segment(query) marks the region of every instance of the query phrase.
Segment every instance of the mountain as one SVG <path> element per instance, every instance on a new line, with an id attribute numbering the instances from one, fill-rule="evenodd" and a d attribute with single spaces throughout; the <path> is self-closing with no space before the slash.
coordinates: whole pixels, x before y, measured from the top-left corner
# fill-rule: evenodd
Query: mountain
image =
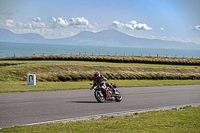
<path id="1" fill-rule="evenodd" d="M 46 39 L 40 35 L 38 34 L 31 33 L 23 34 L 16 34 L 8 30 L 4 29 L 1 29 L 0 27 L 0 41 L 5 42 L 9 42 L 24 43 L 37 43 L 46 42 Z"/>
<path id="2" fill-rule="evenodd" d="M 23 43 L 23 42 L 27 43 L 54 44 L 75 45 L 94 46 L 94 45 L 99 46 L 125 46 L 130 47 L 151 48 L 162 48 L 181 49 L 179 48 L 186 49 L 200 49 L 200 45 L 193 43 L 187 43 L 172 41 L 167 41 L 156 39 L 151 39 L 137 38 L 123 33 L 116 30 L 105 30 L 100 32 L 94 33 L 89 31 L 85 31 L 78 33 L 78 34 L 71 37 L 60 39 L 46 39 L 40 35 L 31 33 L 27 34 L 16 34 L 8 30 L 2 29 L 0 29 L 0 41 L 5 42 L 14 42 Z"/>
<path id="3" fill-rule="evenodd" d="M 194 43 L 187 43 L 172 41 L 167 41 L 156 39 L 151 39 L 137 38 L 120 32 L 116 30 L 106 30 L 99 32 L 95 33 L 87 31 L 84 31 L 74 36 L 68 38 L 60 39 L 52 39 L 51 41 L 57 44 L 79 45 L 89 45 L 108 46 L 124 46 L 131 47 L 150 48 L 160 48 L 183 49 L 200 49 L 200 45 L 198 45 Z"/>

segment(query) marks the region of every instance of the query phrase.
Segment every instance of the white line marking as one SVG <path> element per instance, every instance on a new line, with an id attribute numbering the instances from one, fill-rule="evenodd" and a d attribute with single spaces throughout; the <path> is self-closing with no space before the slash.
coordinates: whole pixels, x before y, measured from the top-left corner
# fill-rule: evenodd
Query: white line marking
<path id="1" fill-rule="evenodd" d="M 115 116 L 119 115 L 132 114 L 137 112 L 138 113 L 153 111 L 163 110 L 175 108 L 178 108 L 186 106 L 191 106 L 189 105 L 195 106 L 199 106 L 200 104 L 200 103 L 196 103 L 192 104 L 178 105 L 173 106 L 157 107 L 157 108 L 141 109 L 133 110 L 118 112 L 103 114 L 94 115 L 88 116 L 80 117 L 65 119 L 58 120 L 48 121 L 35 123 L 27 124 L 22 125 L 22 126 L 31 125 L 43 124 L 47 123 L 62 122 L 67 123 L 65 122 L 75 121 L 88 120 L 93 118 L 96 119 L 100 119 L 101 117 L 108 116 Z"/>

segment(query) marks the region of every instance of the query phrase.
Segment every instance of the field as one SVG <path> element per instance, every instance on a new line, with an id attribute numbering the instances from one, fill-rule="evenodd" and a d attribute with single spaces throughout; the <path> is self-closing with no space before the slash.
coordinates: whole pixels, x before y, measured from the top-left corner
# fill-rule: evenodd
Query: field
<path id="1" fill-rule="evenodd" d="M 150 112 L 138 113 L 116 116 L 105 116 L 99 119 L 95 119 L 73 122 L 69 122 L 65 123 L 63 122 L 49 123 L 37 125 L 27 126 L 17 126 L 8 128 L 0 129 L 0 132 L 5 133 L 9 132 L 22 133 L 20 132 L 27 133 L 35 133 L 33 132 L 42 133 L 46 132 L 51 133 L 61 132 L 74 133 L 86 132 L 89 133 L 97 132 L 100 133 L 108 132 L 113 133 L 119 133 L 123 132 L 127 133 L 134 132 L 140 133 L 149 132 L 162 132 L 167 133 L 171 132 L 172 133 L 176 132 L 187 133 L 198 133 L 200 130 L 200 116 L 199 114 L 200 110 L 200 106 L 194 107 L 188 106 L 180 108 L 175 108 L 167 110 L 154 111 Z"/>
<path id="2" fill-rule="evenodd" d="M 200 84 L 200 65 L 196 65 L 192 64 L 188 65 L 183 65 L 177 64 L 175 65 L 163 63 L 164 64 L 154 64 L 155 62 L 149 64 L 145 63 L 124 63 L 124 61 L 118 62 L 109 62 L 112 60 L 106 58 L 114 58 L 115 60 L 119 60 L 123 57 L 118 56 L 114 57 L 106 56 L 102 56 L 100 57 L 106 59 L 102 62 L 96 61 L 77 61 L 71 59 L 86 59 L 86 57 L 91 59 L 95 58 L 99 58 L 99 56 L 84 56 L 82 55 L 78 56 L 45 56 L 45 59 L 41 60 L 43 56 L 35 57 L 36 56 L 28 57 L 20 57 L 0 58 L 0 92 L 13 92 L 36 91 L 59 90 L 87 88 L 90 88 L 89 84 L 93 78 L 93 72 L 98 71 L 103 75 L 110 80 L 107 82 L 112 82 L 117 83 L 118 87 L 145 86 L 153 86 L 176 85 Z M 37 86 L 26 86 L 27 74 L 36 74 L 37 80 Z M 195 62 L 198 64 L 199 59 L 188 59 L 177 58 L 176 60 L 172 61 L 173 58 L 166 58 L 165 60 L 172 62 L 178 62 L 176 61 L 182 62 L 188 60 L 191 62 Z M 139 60 L 145 60 L 144 57 L 135 57 Z M 154 57 L 145 57 L 149 60 L 155 60 Z M 156 60 L 160 60 L 165 58 L 163 57 L 157 57 Z M 128 57 L 123 59 L 127 60 L 134 57 Z M 61 61 L 61 57 L 66 58 Z M 36 58 L 39 60 L 32 60 Z M 58 60 L 51 60 L 56 58 Z M 66 59 L 70 57 L 70 60 Z M 14 58 L 15 60 L 11 60 Z"/>
<path id="3" fill-rule="evenodd" d="M 98 71 L 108 79 L 147 79 L 161 79 L 159 80 L 168 79 L 200 79 L 200 66 L 188 65 L 177 65 L 155 64 L 133 63 L 115 63 L 105 62 L 83 61 L 68 61 L 62 60 L 64 61 L 50 60 L 31 60 L 26 61 L 20 60 L 0 60 L 0 64 L 2 64 L 0 71 L 1 75 L 0 76 L 0 81 L 11 81 L 15 80 L 22 81 L 26 81 L 27 77 L 26 77 L 29 73 L 37 75 L 37 81 L 69 81 L 74 80 L 72 81 L 83 80 L 92 80 L 93 74 L 96 71 Z M 11 64 L 18 64 L 19 65 L 13 65 Z"/>

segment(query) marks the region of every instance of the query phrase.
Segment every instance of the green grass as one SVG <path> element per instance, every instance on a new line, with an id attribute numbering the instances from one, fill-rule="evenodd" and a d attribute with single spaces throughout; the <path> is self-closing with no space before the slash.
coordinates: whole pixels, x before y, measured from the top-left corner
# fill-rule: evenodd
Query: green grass
<path id="1" fill-rule="evenodd" d="M 81 89 L 90 89 L 90 83 L 92 83 L 92 81 L 86 81 L 68 82 L 37 82 L 35 86 L 33 85 L 27 85 L 27 82 L 18 81 L 6 82 L 2 82 L 1 80 L 0 85 L 0 93 L 17 92 L 21 92 L 40 91 L 45 91 L 62 90 Z M 116 83 L 117 87 L 138 87 L 157 86 L 161 86 L 180 85 L 200 85 L 200 80 L 109 80 L 106 82 L 111 82 Z"/>
<path id="2" fill-rule="evenodd" d="M 175 65 L 152 64 L 132 63 L 116 63 L 100 62 L 78 61 L 17 61 L 15 60 L 5 61 L 1 60 L 0 64 L 5 63 L 26 63 L 24 64 L 8 66 L 0 66 L 0 81 L 27 81 L 27 74 L 31 73 L 32 74 L 36 74 L 38 81 L 65 81 L 69 78 L 73 78 L 73 80 L 83 79 L 87 79 L 92 77 L 94 72 L 97 71 L 101 72 L 101 74 L 108 78 L 122 78 L 120 79 L 127 78 L 153 79 L 160 78 L 166 78 L 170 79 L 172 78 L 179 79 L 177 78 L 191 79 L 191 77 L 195 77 L 199 79 L 200 77 L 200 66 Z"/>
<path id="3" fill-rule="evenodd" d="M 8 128 L 4 128 L 0 130 L 0 132 L 5 133 L 9 132 L 22 133 L 42 133 L 46 132 L 51 133 L 59 133 L 63 132 L 72 133 L 78 133 L 82 132 L 93 133 L 103 133 L 107 132 L 112 133 L 122 133 L 120 132 L 128 133 L 133 132 L 142 133 L 149 132 L 156 133 L 154 132 L 173 133 L 199 133 L 200 129 L 200 106 L 195 107 L 187 106 L 180 109 L 172 108 L 174 109 L 155 111 L 147 112 L 116 116 L 106 116 L 99 119 L 94 119 L 74 122 L 62 123 L 64 122 L 50 123 L 42 124 L 38 125 L 26 126 L 17 126 Z"/>

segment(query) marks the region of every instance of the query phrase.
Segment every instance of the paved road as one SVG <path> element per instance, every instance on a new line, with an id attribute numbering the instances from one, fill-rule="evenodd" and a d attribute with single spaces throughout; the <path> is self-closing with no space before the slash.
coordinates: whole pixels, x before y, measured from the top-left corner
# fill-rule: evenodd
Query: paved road
<path id="1" fill-rule="evenodd" d="M 151 108 L 160 108 L 168 106 L 175 106 L 189 104 L 195 105 L 200 105 L 200 85 L 192 85 L 188 86 L 178 86 L 146 87 L 124 88 L 117 89 L 122 93 L 123 101 L 119 103 L 111 101 L 104 103 L 98 103 L 93 95 L 93 91 L 87 90 L 76 90 L 58 91 L 36 92 L 14 93 L 0 93 L 0 128 L 12 126 L 16 125 L 20 125 L 41 122 L 72 118 L 79 117 L 116 112 L 119 112 L 133 110 L 147 110 Z"/>

